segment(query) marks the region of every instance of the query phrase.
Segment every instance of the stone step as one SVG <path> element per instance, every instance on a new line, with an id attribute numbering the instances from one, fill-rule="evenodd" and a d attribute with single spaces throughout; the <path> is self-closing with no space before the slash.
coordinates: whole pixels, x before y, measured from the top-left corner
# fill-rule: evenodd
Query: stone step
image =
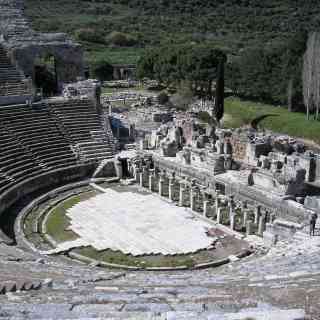
<path id="1" fill-rule="evenodd" d="M 246 320 L 250 319 L 261 320 L 301 320 L 305 319 L 305 312 L 301 309 L 261 309 L 257 308 L 236 312 L 229 312 L 216 308 L 213 310 L 206 310 L 206 304 L 201 305 L 202 310 L 186 310 L 176 311 L 172 309 L 169 304 L 165 303 L 155 302 L 156 303 L 136 304 L 120 304 L 116 306 L 101 304 L 59 304 L 55 303 L 38 305 L 34 304 L 24 304 L 20 305 L 16 303 L 2 305 L 1 311 L 12 319 L 26 319 L 24 318 L 15 318 L 27 313 L 29 318 L 38 319 L 104 319 L 115 319 L 172 320 Z"/>

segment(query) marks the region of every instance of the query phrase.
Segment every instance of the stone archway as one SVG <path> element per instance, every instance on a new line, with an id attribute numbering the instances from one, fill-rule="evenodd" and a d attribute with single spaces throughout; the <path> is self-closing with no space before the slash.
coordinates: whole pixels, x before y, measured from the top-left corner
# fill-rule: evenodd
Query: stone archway
<path id="1" fill-rule="evenodd" d="M 44 96 L 52 96 L 58 93 L 58 83 L 57 68 L 56 59 L 53 54 L 48 53 L 48 54 L 37 56 L 34 62 L 34 83 L 37 89 L 41 89 Z"/>

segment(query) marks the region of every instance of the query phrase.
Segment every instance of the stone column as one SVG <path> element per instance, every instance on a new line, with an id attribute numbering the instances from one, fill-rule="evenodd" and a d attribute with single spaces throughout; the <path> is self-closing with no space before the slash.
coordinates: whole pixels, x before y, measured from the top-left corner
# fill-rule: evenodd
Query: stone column
<path id="1" fill-rule="evenodd" d="M 235 228 L 235 214 L 233 211 L 230 215 L 230 227 L 233 231 Z"/>
<path id="2" fill-rule="evenodd" d="M 154 176 L 152 171 L 150 169 L 149 171 L 149 191 L 152 192 L 153 190 L 153 184 Z"/>
<path id="3" fill-rule="evenodd" d="M 222 216 L 221 218 L 222 213 L 221 212 L 222 208 L 219 207 L 217 210 L 217 220 L 216 221 L 219 225 L 221 222 L 221 220 Z"/>
<path id="4" fill-rule="evenodd" d="M 234 205 L 234 201 L 232 196 L 231 196 L 228 202 L 229 213 L 230 227 L 233 231 L 234 230 L 235 218 Z"/>
<path id="5" fill-rule="evenodd" d="M 139 184 L 142 189 L 143 187 L 143 171 L 140 171 L 139 176 Z"/>
<path id="6" fill-rule="evenodd" d="M 182 207 L 183 207 L 183 193 L 185 190 L 183 183 L 180 183 L 179 196 L 179 206 Z"/>
<path id="7" fill-rule="evenodd" d="M 137 183 L 138 181 L 139 173 L 139 169 L 137 165 L 135 163 L 133 169 L 134 179 Z"/>
<path id="8" fill-rule="evenodd" d="M 191 210 L 193 210 L 194 212 L 195 208 L 195 189 L 192 187 L 190 187 L 190 206 Z"/>
<path id="9" fill-rule="evenodd" d="M 169 193 L 169 200 L 172 201 L 173 201 L 173 194 L 174 180 L 173 178 L 169 178 L 169 191 L 168 189 Z"/>
<path id="10" fill-rule="evenodd" d="M 265 214 L 261 214 L 263 215 L 260 215 L 259 220 L 258 231 L 258 235 L 262 236 L 264 231 L 265 231 Z"/>
<path id="11" fill-rule="evenodd" d="M 215 203 L 215 210 L 216 214 L 218 214 L 219 204 L 219 196 L 220 195 L 216 194 Z"/>
<path id="12" fill-rule="evenodd" d="M 259 221 L 259 217 L 261 214 L 261 206 L 257 206 L 255 209 L 254 216 L 254 224 L 255 224 L 257 225 Z"/>
<path id="13" fill-rule="evenodd" d="M 250 220 L 248 220 L 246 226 L 246 236 L 248 236 L 252 234 L 252 232 L 253 222 Z"/>
<path id="14" fill-rule="evenodd" d="M 203 216 L 206 217 L 207 217 L 208 209 L 209 202 L 206 198 L 203 202 Z"/>
<path id="15" fill-rule="evenodd" d="M 248 218 L 248 211 L 249 210 L 245 209 L 243 211 L 243 221 L 242 226 L 245 227 L 246 227 Z"/>
<path id="16" fill-rule="evenodd" d="M 160 174 L 159 179 L 159 195 L 161 196 L 163 195 L 163 191 L 164 179 L 163 174 Z"/>
<path id="17" fill-rule="evenodd" d="M 117 159 L 116 157 L 115 161 L 115 165 L 117 176 L 118 178 L 122 179 L 123 177 L 122 163 L 121 162 L 118 157 Z"/>

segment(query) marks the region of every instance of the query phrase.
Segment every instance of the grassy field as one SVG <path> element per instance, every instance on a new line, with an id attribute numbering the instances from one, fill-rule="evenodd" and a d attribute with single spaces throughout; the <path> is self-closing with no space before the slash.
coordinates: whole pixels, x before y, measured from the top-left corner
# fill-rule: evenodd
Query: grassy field
<path id="1" fill-rule="evenodd" d="M 253 102 L 241 100 L 237 98 L 228 98 L 225 102 L 225 109 L 224 126 L 230 128 L 236 128 L 250 123 L 250 121 L 259 116 L 265 114 L 273 114 L 278 115 L 266 119 L 261 122 L 261 126 L 266 129 L 268 129 L 278 133 L 283 133 L 295 137 L 299 137 L 313 141 L 319 144 L 320 142 L 320 122 L 313 120 L 307 120 L 305 113 L 289 112 L 284 108 Z"/>
<path id="2" fill-rule="evenodd" d="M 193 255 L 183 255 L 167 256 L 159 255 L 143 256 L 135 257 L 131 255 L 127 255 L 119 251 L 106 250 L 99 252 L 91 247 L 86 247 L 84 248 L 79 248 L 74 250 L 75 252 L 93 259 L 109 263 L 121 264 L 123 265 L 135 267 L 169 267 L 186 266 L 191 267 L 195 265 L 199 260 L 203 262 L 210 261 L 210 253 L 205 251 L 200 252 Z"/>
<path id="3" fill-rule="evenodd" d="M 94 192 L 89 192 L 72 197 L 61 203 L 57 206 L 51 211 L 46 224 L 47 232 L 50 236 L 58 242 L 62 242 L 76 239 L 79 237 L 71 231 L 66 230 L 70 224 L 70 220 L 68 218 L 65 214 L 67 210 L 73 206 L 81 201 L 88 199 L 92 197 L 97 193 Z"/>
<path id="4" fill-rule="evenodd" d="M 93 61 L 106 60 L 110 63 L 115 64 L 136 64 L 138 61 L 141 54 L 144 49 L 140 48 L 114 48 L 101 45 L 95 46 L 88 44 L 84 44 L 85 50 L 86 48 L 85 55 L 87 61 Z"/>

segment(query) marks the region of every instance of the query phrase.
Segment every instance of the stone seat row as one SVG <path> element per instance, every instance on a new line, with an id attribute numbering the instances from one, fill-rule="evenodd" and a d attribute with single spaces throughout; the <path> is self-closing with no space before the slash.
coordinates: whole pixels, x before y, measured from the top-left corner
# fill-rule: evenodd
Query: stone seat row
<path id="1" fill-rule="evenodd" d="M 28 93 L 28 89 L 23 81 L 26 79 L 20 74 L 16 67 L 12 64 L 7 54 L 5 49 L 0 45 L 0 69 L 1 67 L 0 74 L 0 96 L 24 95 Z M 0 11 L 0 20 L 4 13 L 1 9 Z"/>
<path id="2" fill-rule="evenodd" d="M 45 111 L 35 110 L 27 106 L 13 106 L 9 108 L 5 107 L 0 109 L 0 118 L 5 124 L 1 130 L 0 143 L 0 169 L 14 180 L 9 182 L 8 179 L 2 179 L 0 188 L 0 192 L 20 181 L 29 177 L 54 169 L 77 164 L 77 160 L 68 143 L 63 137 L 54 123 Z"/>
<path id="3" fill-rule="evenodd" d="M 63 125 L 70 138 L 76 146 L 78 145 L 82 153 L 82 160 L 99 160 L 112 157 L 114 147 L 107 138 L 106 140 L 107 133 L 102 129 L 100 120 L 93 104 L 90 100 L 68 100 L 70 101 L 59 102 L 55 104 L 49 103 L 49 106 L 58 119 Z M 99 132 L 102 141 L 96 142 L 96 138 L 92 136 L 91 132 Z"/>

